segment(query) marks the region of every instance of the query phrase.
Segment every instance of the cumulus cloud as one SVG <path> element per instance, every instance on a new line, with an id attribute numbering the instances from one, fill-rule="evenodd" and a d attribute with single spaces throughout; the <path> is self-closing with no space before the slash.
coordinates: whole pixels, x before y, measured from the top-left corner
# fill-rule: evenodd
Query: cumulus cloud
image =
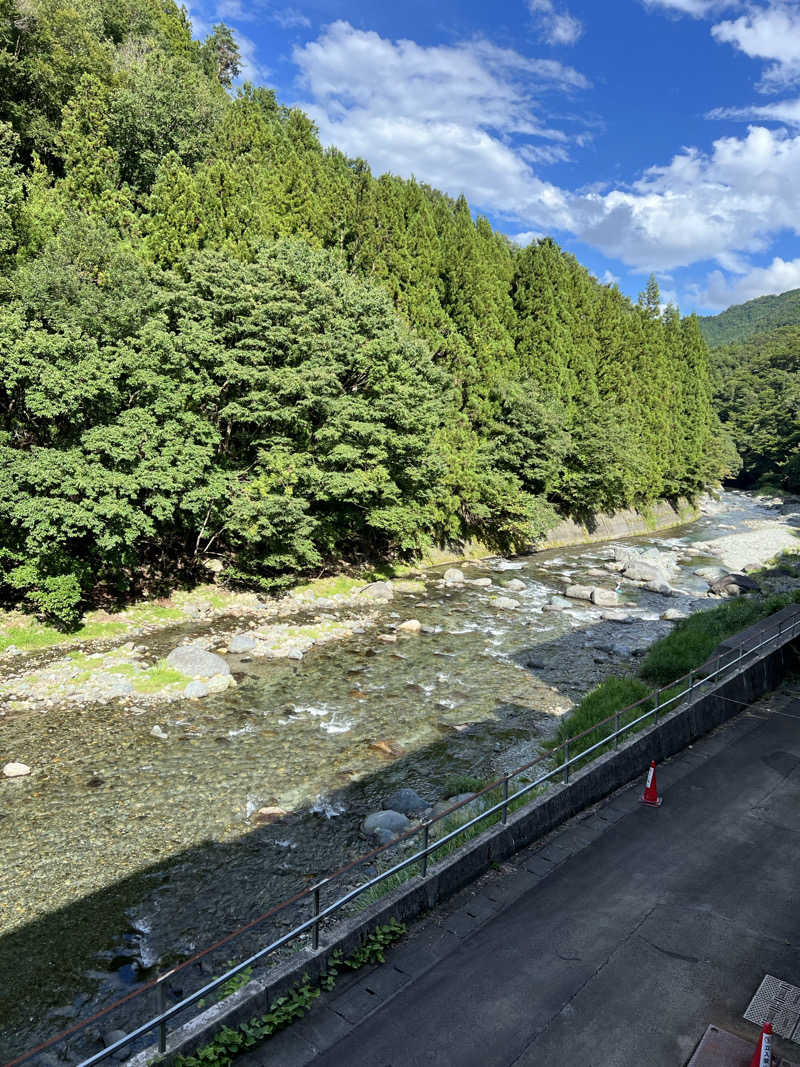
<path id="1" fill-rule="evenodd" d="M 573 68 L 551 60 L 532 59 L 481 39 L 454 45 L 424 47 L 410 40 L 392 41 L 340 21 L 329 26 L 319 38 L 293 50 L 308 100 L 302 105 L 315 120 L 325 143 L 335 144 L 350 155 L 368 158 L 374 170 L 416 176 L 455 195 L 464 192 L 475 206 L 525 218 L 520 208 L 532 201 L 540 203 L 550 225 L 558 215 L 564 194 L 535 176 L 531 163 L 564 159 L 567 154 L 569 135 L 549 125 L 540 100 L 546 91 L 570 92 L 588 88 L 588 80 Z"/>
<path id="2" fill-rule="evenodd" d="M 706 290 L 698 296 L 699 302 L 705 307 L 716 310 L 721 310 L 735 304 L 742 303 L 763 295 L 782 293 L 792 289 L 800 288 L 800 258 L 788 261 L 776 256 L 769 266 L 750 269 L 747 274 L 734 280 L 726 279 L 721 271 L 714 271 L 708 277 Z"/>
<path id="3" fill-rule="evenodd" d="M 294 8 L 289 7 L 284 9 L 274 10 L 270 13 L 270 18 L 284 29 L 299 28 L 306 28 L 311 26 L 311 22 L 309 18 L 301 12 Z"/>
<path id="4" fill-rule="evenodd" d="M 647 269 L 668 269 L 735 252 L 763 251 L 772 235 L 784 229 L 796 232 L 800 221 L 800 190 L 794 178 L 800 166 L 800 138 L 753 125 L 744 138 L 726 137 L 716 141 L 709 155 L 692 148 L 682 150 L 667 166 L 650 168 L 630 189 L 613 190 L 603 196 L 571 197 L 569 203 L 572 216 L 571 229 L 588 242 L 631 265 Z"/>
<path id="5" fill-rule="evenodd" d="M 610 189 L 568 190 L 546 181 L 536 173 L 543 157 L 560 158 L 575 144 L 563 130 L 553 129 L 541 109 L 540 98 L 544 86 L 567 92 L 589 84 L 574 68 L 527 58 L 484 41 L 426 48 L 411 41 L 393 42 L 340 21 L 294 52 L 310 102 L 303 105 L 317 122 L 324 141 L 369 160 L 374 170 L 415 176 L 454 195 L 464 192 L 474 207 L 516 222 L 525 235 L 564 230 L 637 271 L 668 270 L 715 258 L 725 270 L 741 260 L 736 258 L 765 250 L 774 235 L 783 230 L 797 232 L 800 222 L 800 137 L 761 126 L 751 126 L 745 136 L 719 138 L 708 152 L 685 147 L 664 165 L 650 168 L 632 185 Z"/>
<path id="6" fill-rule="evenodd" d="M 730 44 L 750 57 L 769 62 L 760 86 L 765 91 L 777 90 L 800 80 L 800 10 L 795 3 L 776 2 L 766 7 L 752 9 L 737 19 L 724 21 L 712 27 L 712 35 L 718 42 Z"/>
<path id="7" fill-rule="evenodd" d="M 546 42 L 552 45 L 571 45 L 577 42 L 583 32 L 583 27 L 581 21 L 565 11 L 557 11 L 554 4 L 553 0 L 528 0 L 528 7 L 530 12 L 534 17 Z"/>

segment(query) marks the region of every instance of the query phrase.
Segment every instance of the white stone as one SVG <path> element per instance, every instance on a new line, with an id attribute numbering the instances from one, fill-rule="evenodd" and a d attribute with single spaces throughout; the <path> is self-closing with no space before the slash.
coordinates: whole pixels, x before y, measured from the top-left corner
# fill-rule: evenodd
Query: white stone
<path id="1" fill-rule="evenodd" d="M 444 582 L 449 585 L 462 584 L 465 582 L 465 577 L 463 571 L 457 568 L 448 568 L 444 573 L 443 578 Z"/>
<path id="2" fill-rule="evenodd" d="M 618 595 L 615 591 L 597 587 L 591 591 L 591 599 L 594 604 L 605 607 L 612 607 L 618 605 L 619 601 Z"/>
<path id="3" fill-rule="evenodd" d="M 523 591 L 527 588 L 526 583 L 519 579 L 513 578 L 504 585 L 506 589 L 512 592 L 519 592 Z"/>
<path id="4" fill-rule="evenodd" d="M 9 762 L 4 766 L 3 771 L 4 776 L 10 778 L 26 776 L 31 773 L 31 768 L 24 763 L 16 762 Z"/>
<path id="5" fill-rule="evenodd" d="M 592 599 L 592 587 L 574 584 L 568 586 L 565 591 L 565 596 L 570 599 L 575 599 L 589 601 Z"/>
<path id="6" fill-rule="evenodd" d="M 188 683 L 184 690 L 184 694 L 187 698 L 198 699 L 207 696 L 211 691 L 208 685 L 203 681 L 198 679 Z"/>
<path id="7" fill-rule="evenodd" d="M 159 725 L 154 725 L 150 731 L 150 735 L 156 738 L 163 740 L 167 740 L 168 736 L 167 732 Z"/>
<path id="8" fill-rule="evenodd" d="M 510 598 L 504 597 L 494 597 L 489 603 L 496 608 L 503 610 L 515 610 L 520 606 L 518 602 Z"/>
<path id="9" fill-rule="evenodd" d="M 396 630 L 411 633 L 417 633 L 421 631 L 422 623 L 416 619 L 409 619 L 399 624 Z"/>
<path id="10" fill-rule="evenodd" d="M 230 675 L 230 666 L 220 655 L 203 650 L 195 645 L 179 646 L 167 655 L 166 660 L 167 665 L 191 678 L 210 678 L 220 675 Z"/>

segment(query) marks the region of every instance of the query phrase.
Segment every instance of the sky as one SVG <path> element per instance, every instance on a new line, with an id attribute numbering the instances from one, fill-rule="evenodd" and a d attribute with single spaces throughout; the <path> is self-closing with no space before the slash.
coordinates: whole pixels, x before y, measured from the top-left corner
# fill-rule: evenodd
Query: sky
<path id="1" fill-rule="evenodd" d="M 601 279 L 635 298 L 655 272 L 665 301 L 677 304 L 683 313 L 710 313 L 758 296 L 800 287 L 800 0 L 494 0 L 405 0 L 381 4 L 358 0 L 296 0 L 296 7 L 269 0 L 191 0 L 189 10 L 197 38 L 221 20 L 235 31 L 243 55 L 243 78 L 275 89 L 281 103 L 302 107 L 316 122 L 322 142 L 367 160 L 376 175 L 387 171 L 429 183 L 457 197 L 463 191 L 473 208 L 519 244 L 549 234 Z"/>

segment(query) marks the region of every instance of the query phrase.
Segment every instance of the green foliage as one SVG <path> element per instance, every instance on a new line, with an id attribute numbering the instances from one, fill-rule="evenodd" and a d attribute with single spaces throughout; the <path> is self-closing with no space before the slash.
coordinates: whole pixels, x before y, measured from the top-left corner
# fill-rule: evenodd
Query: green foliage
<path id="1" fill-rule="evenodd" d="M 758 333 L 786 326 L 800 325 L 800 288 L 777 295 L 766 295 L 739 305 L 734 305 L 718 315 L 700 318 L 699 325 L 705 339 L 711 349 L 748 339 Z"/>
<path id="2" fill-rule="evenodd" d="M 383 963 L 385 948 L 398 940 L 405 932 L 406 927 L 393 918 L 386 925 L 377 927 L 365 940 L 360 949 L 345 961 L 340 950 L 332 953 L 327 970 L 317 985 L 313 985 L 307 975 L 287 994 L 275 999 L 266 1013 L 251 1019 L 236 1029 L 224 1025 L 209 1045 L 203 1047 L 194 1056 L 178 1056 L 176 1060 L 177 1067 L 229 1067 L 238 1054 L 261 1044 L 265 1039 L 307 1013 L 322 991 L 331 991 L 342 966 L 355 970 L 369 963 Z M 221 988 L 225 989 L 236 979 L 232 979 Z M 247 982 L 239 982 L 238 989 Z"/>
<path id="3" fill-rule="evenodd" d="M 648 696 L 651 688 L 636 677 L 610 677 L 586 695 L 559 723 L 552 745 L 561 745 L 564 741 L 590 729 L 622 709 Z M 579 741 L 570 744 L 570 756 L 574 756 L 584 749 L 598 742 L 604 736 L 614 731 L 613 721 L 602 731 L 593 731 Z M 621 725 L 644 713 L 648 708 L 642 705 L 634 713 L 620 718 Z"/>
<path id="4" fill-rule="evenodd" d="M 441 796 L 446 797 L 455 796 L 464 793 L 474 793 L 480 791 L 487 783 L 481 779 L 466 775 L 453 775 L 445 779 L 441 787 Z"/>
<path id="5" fill-rule="evenodd" d="M 310 117 L 278 103 L 272 90 L 247 85 L 230 94 L 241 61 L 233 32 L 219 23 L 203 44 L 193 39 L 186 11 L 170 0 L 0 0 L 0 407 L 0 601 L 26 604 L 65 627 L 75 627 L 84 608 L 101 597 L 122 601 L 158 583 L 196 580 L 202 555 L 213 549 L 232 582 L 271 590 L 336 567 L 343 557 L 367 567 L 406 559 L 430 546 L 457 547 L 470 537 L 503 552 L 530 548 L 563 513 L 576 516 L 697 492 L 733 466 L 732 450 L 711 409 L 707 352 L 695 322 L 661 310 L 654 280 L 638 308 L 594 278 L 550 239 L 519 250 L 460 199 L 388 174 L 374 179 L 365 163 L 322 148 Z M 781 469 L 792 482 L 800 465 L 791 451 Z"/>
<path id="6" fill-rule="evenodd" d="M 794 602 L 800 602 L 800 593 L 789 595 L 777 595 L 766 598 L 752 597 L 733 599 L 709 611 L 697 613 L 678 623 L 672 632 L 652 646 L 645 659 L 640 672 L 642 678 L 654 685 L 665 686 L 704 662 L 724 639 Z"/>
<path id="7" fill-rule="evenodd" d="M 800 349 L 800 326 L 787 326 L 758 333 L 746 340 L 732 343 L 714 351 L 715 375 L 715 403 L 724 427 L 741 455 L 741 478 L 745 484 L 761 483 L 782 486 L 792 491 L 800 489 Z"/>

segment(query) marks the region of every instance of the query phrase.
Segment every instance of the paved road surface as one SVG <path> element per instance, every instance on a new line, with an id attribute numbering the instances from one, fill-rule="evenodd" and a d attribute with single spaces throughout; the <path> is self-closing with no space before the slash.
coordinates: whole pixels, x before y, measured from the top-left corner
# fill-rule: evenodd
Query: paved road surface
<path id="1" fill-rule="evenodd" d="M 740 1017 L 766 972 L 800 986 L 800 704 L 787 689 L 757 705 L 660 768 L 657 777 L 665 804 L 656 810 L 638 804 L 641 785 L 630 787 L 484 879 L 450 906 L 424 920 L 388 954 L 386 964 L 341 982 L 305 1019 L 237 1062 L 237 1067 L 471 1067 L 544 1067 L 551 1064 L 587 1067 L 677 1067 L 685 1063 L 710 1022 L 755 1040 L 756 1029 Z M 800 1046 L 777 1042 L 781 1054 L 800 1061 Z"/>

